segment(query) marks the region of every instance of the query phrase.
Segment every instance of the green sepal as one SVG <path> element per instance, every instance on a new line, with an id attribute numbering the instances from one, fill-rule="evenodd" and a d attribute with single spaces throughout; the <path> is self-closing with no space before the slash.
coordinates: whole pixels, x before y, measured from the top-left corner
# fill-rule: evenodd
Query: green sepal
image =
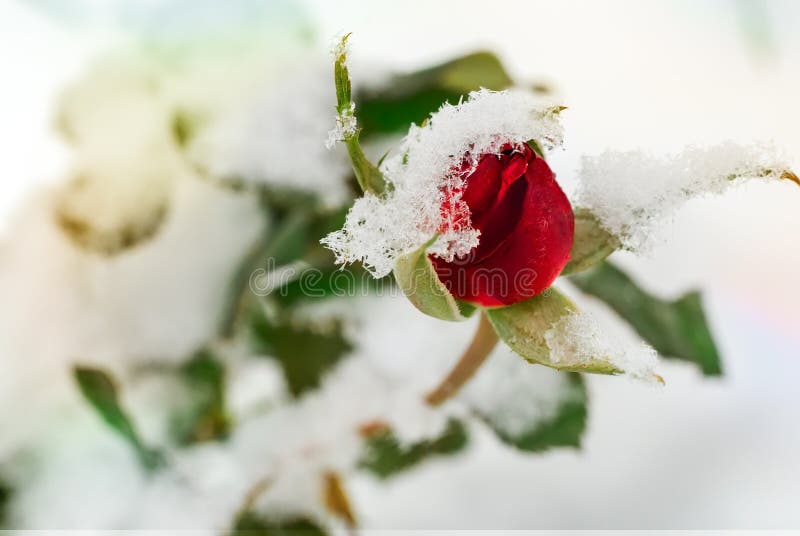
<path id="1" fill-rule="evenodd" d="M 0 532 L 7 528 L 6 524 L 8 520 L 8 507 L 12 497 L 13 491 L 11 487 L 1 480 L 0 481 Z"/>
<path id="2" fill-rule="evenodd" d="M 620 241 L 602 226 L 597 218 L 587 209 L 579 207 L 574 210 L 575 225 L 574 240 L 570 255 L 570 260 L 562 271 L 562 275 L 572 274 L 586 270 L 600 263 L 620 247 Z"/>
<path id="3" fill-rule="evenodd" d="M 474 311 L 474 307 L 469 304 L 456 300 L 439 278 L 427 254 L 427 248 L 437 239 L 434 238 L 413 252 L 401 257 L 396 261 L 394 273 L 397 282 L 404 294 L 418 310 L 432 317 L 449 321 L 463 321 Z"/>
<path id="4" fill-rule="evenodd" d="M 564 317 L 577 311 L 575 305 L 565 296 L 552 287 L 543 293 L 531 299 L 520 302 L 510 306 L 486 309 L 486 314 L 500 339 L 504 341 L 512 350 L 530 362 L 547 366 L 559 370 L 605 374 L 618 374 L 623 372 L 609 362 L 606 356 L 601 356 L 579 365 L 562 363 L 551 359 L 551 353 L 544 334 Z"/>

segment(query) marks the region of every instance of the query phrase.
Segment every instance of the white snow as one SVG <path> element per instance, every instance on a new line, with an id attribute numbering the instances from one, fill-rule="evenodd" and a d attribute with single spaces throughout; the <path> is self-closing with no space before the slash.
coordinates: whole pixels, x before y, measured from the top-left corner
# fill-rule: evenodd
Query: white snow
<path id="1" fill-rule="evenodd" d="M 190 147 L 190 159 L 213 177 L 238 180 L 248 184 L 260 184 L 314 193 L 328 206 L 337 206 L 346 200 L 348 193 L 346 180 L 351 170 L 342 147 L 326 150 L 326 138 L 335 113 L 335 97 L 332 69 L 329 63 L 315 56 L 301 59 L 295 64 L 282 65 L 279 75 L 263 84 L 250 101 L 208 128 Z"/>
<path id="2" fill-rule="evenodd" d="M 656 226 L 670 216 L 687 200 L 707 194 L 719 194 L 747 179 L 758 178 L 777 179 L 789 168 L 773 146 L 754 144 L 745 146 L 728 142 L 716 146 L 702 147 L 688 147 L 679 153 L 663 156 L 654 155 L 641 151 L 618 152 L 608 151 L 598 155 L 583 157 L 578 190 L 576 194 L 576 204 L 590 209 L 600 220 L 606 229 L 620 238 L 625 248 L 634 250 L 646 246 L 653 236 Z"/>
<path id="3" fill-rule="evenodd" d="M 340 112 L 336 117 L 335 127 L 328 132 L 328 136 L 325 143 L 325 147 L 330 150 L 339 142 L 347 140 L 356 134 L 358 128 L 357 121 L 355 114 L 355 103 L 351 102 L 350 107 Z"/>
<path id="4" fill-rule="evenodd" d="M 460 393 L 458 398 L 504 433 L 512 437 L 520 435 L 555 417 L 560 407 L 577 396 L 583 396 L 571 382 L 568 375 L 543 366 L 532 364 L 510 350 L 507 346 L 500 344 Z"/>
<path id="5" fill-rule="evenodd" d="M 562 317 L 543 335 L 550 350 L 550 361 L 555 364 L 566 366 L 577 366 L 586 365 L 594 361 L 607 362 L 631 377 L 647 381 L 658 381 L 660 377 L 654 372 L 658 360 L 656 351 L 641 340 L 627 340 L 613 331 L 608 324 L 601 324 L 597 316 L 589 312 L 573 312 Z"/>

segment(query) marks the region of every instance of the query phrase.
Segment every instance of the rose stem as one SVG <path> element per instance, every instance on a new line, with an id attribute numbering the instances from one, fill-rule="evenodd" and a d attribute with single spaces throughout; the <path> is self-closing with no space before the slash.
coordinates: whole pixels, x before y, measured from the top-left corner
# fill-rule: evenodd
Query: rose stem
<path id="1" fill-rule="evenodd" d="M 439 406 L 456 394 L 463 385 L 467 383 L 484 362 L 498 342 L 498 338 L 485 313 L 481 312 L 479 325 L 475 335 L 467 349 L 449 373 L 435 389 L 428 393 L 425 399 L 430 406 Z"/>

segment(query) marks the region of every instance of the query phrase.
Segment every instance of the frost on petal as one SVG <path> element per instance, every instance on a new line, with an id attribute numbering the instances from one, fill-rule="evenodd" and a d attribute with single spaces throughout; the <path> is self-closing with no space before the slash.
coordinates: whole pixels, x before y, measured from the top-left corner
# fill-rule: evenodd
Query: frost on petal
<path id="1" fill-rule="evenodd" d="M 692 198 L 706 194 L 718 194 L 748 178 L 786 178 L 787 165 L 783 163 L 773 147 L 761 145 L 742 146 L 730 142 L 712 147 L 690 147 L 678 154 L 656 157 L 641 151 L 617 152 L 609 151 L 596 156 L 583 157 L 580 175 L 581 183 L 576 194 L 576 204 L 591 211 L 608 231 L 617 236 L 626 249 L 638 249 L 646 246 L 655 226 L 676 211 L 682 203 Z"/>
<path id="2" fill-rule="evenodd" d="M 553 325 L 543 336 L 550 350 L 550 361 L 554 364 L 566 367 L 583 365 L 599 360 L 610 363 L 617 369 L 634 378 L 648 381 L 659 380 L 659 376 L 655 372 L 657 361 L 657 354 L 650 346 L 641 341 L 630 341 L 611 330 L 606 325 L 601 326 L 597 318 L 592 313 L 580 312 L 566 315 Z"/>
<path id="3" fill-rule="evenodd" d="M 383 163 L 381 169 L 389 184 L 388 193 L 382 198 L 368 195 L 357 201 L 349 214 L 343 229 L 329 235 L 322 242 L 336 253 L 338 263 L 362 262 L 377 278 L 392 271 L 396 258 L 417 249 L 434 236 L 440 235 L 429 251 L 449 261 L 468 252 L 478 244 L 479 233 L 471 227 L 468 208 L 459 196 L 465 177 L 473 171 L 481 155 L 500 152 L 504 144 L 520 145 L 533 138 L 549 150 L 561 143 L 562 131 L 556 108 L 542 104 L 540 98 L 523 90 L 493 91 L 481 90 L 470 94 L 468 100 L 455 105 L 445 104 L 422 126 L 413 125 L 397 152 Z M 441 210 L 444 199 L 450 200 L 449 209 Z"/>

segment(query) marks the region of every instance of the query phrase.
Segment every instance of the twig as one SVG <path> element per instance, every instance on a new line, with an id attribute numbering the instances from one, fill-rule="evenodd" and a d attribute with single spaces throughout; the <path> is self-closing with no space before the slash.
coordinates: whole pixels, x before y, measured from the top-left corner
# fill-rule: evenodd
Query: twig
<path id="1" fill-rule="evenodd" d="M 498 342 L 498 338 L 485 313 L 481 313 L 480 320 L 476 334 L 467 349 L 451 371 L 438 386 L 427 395 L 425 399 L 430 406 L 439 406 L 456 394 L 465 383 L 469 380 L 485 361 Z"/>

